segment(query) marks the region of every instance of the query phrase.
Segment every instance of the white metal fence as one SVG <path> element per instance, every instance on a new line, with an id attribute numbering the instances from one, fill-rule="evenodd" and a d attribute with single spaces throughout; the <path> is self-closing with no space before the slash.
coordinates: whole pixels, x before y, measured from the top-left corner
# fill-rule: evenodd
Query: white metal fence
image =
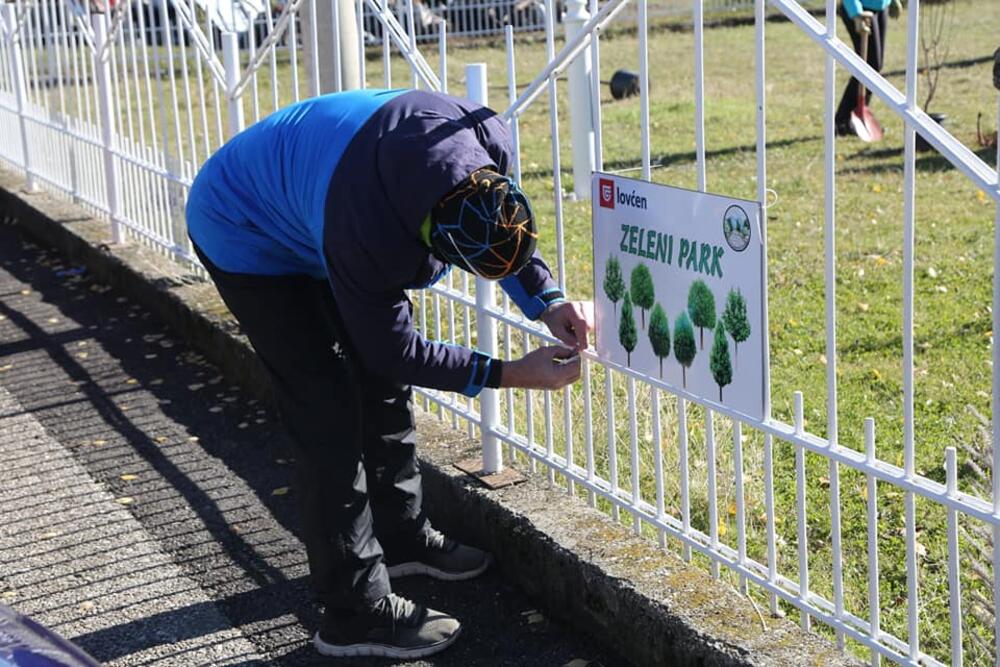
<path id="1" fill-rule="evenodd" d="M 425 405 L 482 440 L 485 466 L 495 470 L 515 456 L 543 469 L 549 480 L 651 533 L 689 559 L 702 559 L 718 577 L 730 571 L 742 590 L 765 594 L 773 613 L 795 608 L 804 627 L 818 621 L 845 646 L 907 665 L 962 664 L 971 635 L 996 659 L 1000 564 L 992 545 L 1000 541 L 1000 476 L 992 477 L 992 494 L 986 498 L 957 490 L 956 450 L 946 451 L 944 484 L 917 471 L 914 441 L 914 327 L 915 133 L 919 131 L 967 180 L 997 204 L 993 264 L 1000 267 L 1000 183 L 997 172 L 927 116 L 916 103 L 919 2 L 909 2 L 905 91 L 898 90 L 836 37 L 835 1 L 827 0 L 825 25 L 794 0 L 769 0 L 825 53 L 825 304 L 827 437 L 808 431 L 802 393 L 795 393 L 792 423 L 772 418 L 768 382 L 765 419 L 753 421 L 669 384 L 586 354 L 581 384 L 558 392 L 487 390 L 476 400 L 421 390 Z M 290 102 L 319 92 L 315 30 L 305 36 L 294 14 L 315 11 L 311 0 L 292 1 L 281 15 L 265 14 L 267 30 L 240 35 L 218 32 L 189 0 L 172 0 L 155 11 L 129 13 L 123 1 L 107 16 L 54 0 L 4 3 L 0 74 L 0 161 L 25 174 L 28 189 L 40 187 L 73 199 L 110 220 L 115 240 L 130 238 L 192 262 L 182 214 L 186 193 L 198 166 L 235 131 Z M 863 81 L 905 123 L 902 303 L 903 457 L 898 464 L 878 458 L 873 420 L 865 421 L 864 452 L 838 442 L 836 251 L 835 74 L 838 65 Z M 593 61 L 590 106 L 595 123 L 594 151 L 598 170 L 604 166 L 602 133 L 624 130 L 601 126 L 600 34 L 630 0 L 590 1 L 587 24 L 556 53 L 555 5 L 549 0 L 543 12 L 548 62 L 526 88 L 517 88 L 514 27 L 506 28 L 507 101 L 488 100 L 482 67 L 467 69 L 468 94 L 506 109 L 517 147 L 513 172 L 521 180 L 520 121 L 542 99 L 548 102 L 553 193 L 562 192 L 557 78 L 585 51 Z M 554 339 L 516 314 L 487 282 L 450 274 L 445 284 L 414 295 L 423 332 L 509 359 Z M 436 33 L 438 69 L 433 70 L 418 49 L 411 4 L 397 15 L 383 0 L 358 0 L 357 9 L 379 19 L 380 60 L 361 60 L 363 82 L 392 85 L 393 51 L 405 57 L 405 80 L 430 89 L 447 89 L 447 40 L 443 31 Z M 906 575 L 904 599 L 884 600 L 886 556 L 880 537 L 879 498 L 901 494 L 905 512 L 901 566 Z M 709 3 L 694 0 L 694 134 L 698 188 L 707 190 L 703 13 Z M 756 0 L 757 197 L 767 204 L 767 146 L 764 0 Z M 638 128 L 642 178 L 651 177 L 647 1 L 637 2 L 638 65 L 641 95 Z M 866 496 L 866 553 L 846 554 L 841 533 L 842 478 L 863 479 Z M 774 486 L 777 450 L 793 453 L 787 467 L 796 487 L 794 513 L 798 540 L 793 547 L 778 546 Z M 938 574 L 918 564 L 918 509 L 947 513 L 947 558 Z M 992 597 L 991 628 L 962 615 L 970 567 Z M 853 605 L 845 601 L 843 561 L 862 559 L 867 573 L 867 599 Z M 921 648 L 924 619 L 931 611 L 951 619 L 947 650 Z M 552 196 L 557 274 L 564 287 L 567 277 L 563 198 Z M 950 594 L 947 608 L 930 610 L 921 603 L 921 576 L 945 576 Z M 807 496 L 818 484 L 806 461 L 824 461 L 822 491 L 828 505 L 821 518 Z M 830 527 L 822 564 L 816 564 L 809 523 L 821 520 Z M 889 605 L 906 606 L 906 628 L 885 628 L 880 614 Z M 748 531 L 748 495 L 762 495 L 762 529 Z M 968 534 L 985 534 L 985 564 L 972 558 Z M 994 415 L 1000 390 L 1000 354 L 992 347 Z M 821 592 L 809 582 L 818 567 L 828 568 L 829 590 Z M 992 307 L 993 330 L 1000 328 L 1000 283 L 996 282 Z M 718 518 L 731 509 L 736 534 L 725 534 Z M 1000 470 L 1000 447 L 993 447 L 989 465 Z M 995 422 L 989 440 L 1000 439 Z"/>

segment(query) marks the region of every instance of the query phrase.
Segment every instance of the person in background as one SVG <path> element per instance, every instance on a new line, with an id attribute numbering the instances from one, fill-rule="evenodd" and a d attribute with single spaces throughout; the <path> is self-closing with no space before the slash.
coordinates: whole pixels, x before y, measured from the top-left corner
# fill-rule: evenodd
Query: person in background
<path id="1" fill-rule="evenodd" d="M 838 13 L 846 26 L 856 52 L 861 55 L 863 39 L 867 36 L 869 41 L 867 61 L 877 72 L 881 72 L 883 66 L 888 22 L 888 17 L 898 18 L 902 10 L 901 0 L 842 0 Z M 850 121 L 852 112 L 857 105 L 859 86 L 857 79 L 851 77 L 845 89 L 835 116 L 837 134 L 842 136 L 854 134 Z M 866 93 L 866 105 L 870 102 L 872 94 L 870 88 Z"/>
<path id="2" fill-rule="evenodd" d="M 507 173 L 512 148 L 507 124 L 491 110 L 469 101 L 434 92 L 368 89 L 315 97 L 280 110 L 230 139 L 204 165 L 191 186 L 186 211 L 189 234 L 203 264 L 269 372 L 280 411 L 293 443 L 305 544 L 313 587 L 326 609 L 313 643 L 323 655 L 417 658 L 445 649 L 459 636 L 459 620 L 393 594 L 390 577 L 420 574 L 452 581 L 476 577 L 490 565 L 490 554 L 450 539 L 432 527 L 423 512 L 411 384 L 475 396 L 485 387 L 560 388 L 576 381 L 593 316 L 584 303 L 567 301 L 536 248 L 539 230 L 528 199 Z M 498 283 L 529 319 L 540 319 L 565 346 L 543 346 L 518 359 L 505 362 L 465 347 L 427 340 L 413 328 L 413 307 L 405 291 L 430 286 L 455 267 Z"/>

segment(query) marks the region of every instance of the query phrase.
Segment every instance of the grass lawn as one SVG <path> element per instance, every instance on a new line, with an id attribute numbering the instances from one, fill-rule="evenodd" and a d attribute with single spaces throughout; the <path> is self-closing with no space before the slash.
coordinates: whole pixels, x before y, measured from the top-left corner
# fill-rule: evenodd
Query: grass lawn
<path id="1" fill-rule="evenodd" d="M 990 448 L 977 413 L 990 418 L 990 374 L 993 201 L 939 157 L 927 153 L 918 160 L 916 205 L 915 434 L 918 473 L 942 482 L 945 447 L 958 447 L 960 464 Z M 767 210 L 773 416 L 791 422 L 793 391 L 804 392 L 808 431 L 827 435 L 824 275 L 823 53 L 790 23 L 767 24 L 768 187 L 776 194 Z M 902 177 L 902 123 L 876 99 L 872 108 L 886 129 L 886 140 L 874 146 L 843 138 L 837 144 L 837 370 L 840 444 L 862 450 L 864 418 L 876 419 L 878 458 L 902 466 Z M 745 24 L 705 31 L 707 172 L 709 191 L 751 199 L 756 197 L 754 28 Z M 654 181 L 695 189 L 693 34 L 659 23 L 649 37 L 651 144 Z M 997 91 L 991 85 L 991 55 L 997 47 L 1000 4 L 992 0 L 958 0 L 954 38 L 932 110 L 948 114 L 951 132 L 974 148 L 978 113 L 991 131 L 995 124 Z M 945 512 L 929 503 L 917 501 L 921 650 L 947 662 L 949 637 Z M 878 496 L 882 628 L 906 640 L 906 591 L 902 492 L 882 484 Z M 542 248 L 555 264 L 553 176 L 547 95 L 543 94 L 521 119 L 523 186 L 532 197 L 543 228 Z M 841 469 L 845 608 L 857 616 L 868 618 L 865 479 Z M 808 541 L 812 590 L 832 600 L 828 462 L 808 454 Z M 633 474 L 639 475 L 643 499 L 655 499 L 649 388 L 638 387 L 640 466 L 635 472 L 629 462 L 630 433 L 624 380 L 615 378 L 617 468 L 620 486 L 629 490 Z M 988 551 L 980 553 L 972 522 L 964 522 L 963 565 L 966 664 L 989 664 L 993 638 L 974 597 L 992 593 L 973 572 L 973 561 L 989 574 Z M 639 98 L 613 102 L 605 88 L 602 107 L 605 169 L 640 177 Z M 590 203 L 563 201 L 566 279 L 572 297 L 589 298 L 593 292 Z M 779 571 L 797 578 L 794 447 L 776 441 L 774 455 Z M 748 551 L 752 558 L 766 561 L 762 434 L 744 428 Z M 492 107 L 505 107 L 507 78 L 502 42 L 453 43 L 449 53 L 449 90 L 463 92 L 463 65 L 469 62 L 487 62 Z M 718 447 L 720 538 L 735 549 L 737 536 L 730 422 L 717 416 L 712 421 Z M 704 412 L 689 405 L 692 526 L 708 531 Z M 204 98 L 209 119 L 203 125 L 195 98 L 190 134 L 184 94 L 180 94 L 177 137 L 167 110 L 167 144 L 181 144 L 190 159 L 192 134 L 199 158 L 218 143 L 212 96 Z M 666 509 L 676 517 L 680 512 L 676 400 L 666 396 L 660 401 Z M 534 437 L 564 453 L 563 393 L 548 397 L 532 396 Z M 616 68 L 638 69 L 638 40 L 622 24 L 601 39 L 601 78 L 607 80 Z M 599 473 L 607 477 L 609 461 L 603 369 L 593 368 L 595 454 Z M 904 88 L 905 17 L 890 24 L 884 72 L 897 87 Z M 516 49 L 519 88 L 525 86 L 545 64 L 545 45 L 534 36 L 520 37 Z M 572 190 L 566 85 L 558 83 L 563 189 Z M 582 388 L 569 392 L 576 463 L 583 465 Z M 127 102 L 151 120 L 173 98 L 154 81 L 154 105 L 139 104 L 134 92 Z M 282 53 L 277 67 L 278 107 L 292 101 L 288 55 Z M 367 61 L 368 85 L 383 85 L 380 51 L 372 50 Z M 961 489 L 983 493 L 972 467 L 961 466 Z M 273 109 L 270 76 L 259 76 L 263 114 Z M 523 393 L 517 392 L 515 426 L 523 434 L 528 428 Z M 441 329 L 431 324 L 429 334 L 450 338 L 447 305 L 441 304 Z M 410 85 L 404 62 L 393 58 L 394 85 Z M 455 310 L 456 340 L 465 343 L 463 311 Z M 545 411 L 555 415 L 552 431 L 545 432 Z M 435 48 L 424 48 L 431 66 L 437 68 Z M 513 334 L 513 352 L 523 350 L 520 334 Z M 303 70 L 299 70 L 302 95 L 309 89 Z M 838 73 L 838 100 L 847 77 Z M 255 119 L 249 99 L 246 103 L 248 123 Z M 996 157 L 983 150 L 980 157 L 992 164 Z"/>

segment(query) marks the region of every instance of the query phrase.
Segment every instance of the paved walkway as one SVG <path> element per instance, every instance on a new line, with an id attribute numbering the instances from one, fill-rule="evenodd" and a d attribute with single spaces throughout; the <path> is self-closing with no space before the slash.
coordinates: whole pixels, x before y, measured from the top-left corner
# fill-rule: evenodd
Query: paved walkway
<path id="1" fill-rule="evenodd" d="M 295 500 L 284 437 L 272 413 L 225 379 L 197 353 L 185 347 L 148 312 L 88 278 L 86 273 L 21 237 L 14 225 L 0 223 L 0 596 L 0 600 L 54 628 L 108 665 L 296 665 L 324 663 L 307 641 L 320 616 L 308 593 L 304 551 L 296 536 Z M 414 663 L 331 661 L 337 665 L 546 665 L 620 664 L 584 639 L 542 618 L 522 595 L 493 572 L 473 582 L 445 583 L 415 577 L 398 582 L 397 592 L 457 615 L 465 625 L 462 640 L 442 655 Z"/>

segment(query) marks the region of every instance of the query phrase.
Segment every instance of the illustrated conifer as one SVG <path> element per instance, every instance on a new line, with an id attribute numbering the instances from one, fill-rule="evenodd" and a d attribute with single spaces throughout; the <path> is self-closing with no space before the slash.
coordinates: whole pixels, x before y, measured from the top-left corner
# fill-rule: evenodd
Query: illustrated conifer
<path id="1" fill-rule="evenodd" d="M 719 401 L 723 400 L 722 393 L 723 387 L 731 383 L 733 371 L 730 360 L 725 325 L 720 321 L 715 329 L 714 341 L 710 356 L 710 369 L 713 377 L 719 387 Z"/>
<path id="2" fill-rule="evenodd" d="M 622 346 L 627 351 L 627 366 L 630 366 L 630 358 L 631 352 L 635 349 L 637 342 L 637 331 L 633 313 L 632 304 L 629 292 L 625 291 L 623 299 L 623 306 L 621 318 L 619 326 L 619 339 Z"/>
<path id="3" fill-rule="evenodd" d="M 653 307 L 655 296 L 654 286 L 651 274 L 646 264 L 640 263 L 632 271 L 630 277 L 630 292 L 633 303 L 641 308 L 642 327 L 645 329 L 645 311 Z"/>
<path id="4" fill-rule="evenodd" d="M 721 317 L 722 322 L 729 334 L 734 339 L 734 366 L 738 369 L 738 345 L 748 339 L 751 331 L 747 313 L 747 307 L 746 300 L 738 289 L 730 289 L 727 296 L 726 305 Z"/>
<path id="5" fill-rule="evenodd" d="M 659 361 L 660 378 L 662 379 L 663 367 L 663 359 L 669 356 L 671 348 L 671 344 L 669 322 L 666 313 L 660 304 L 656 303 L 652 310 L 651 315 L 648 332 L 648 336 L 653 350 Z"/>
<path id="6" fill-rule="evenodd" d="M 687 312 L 685 310 L 676 318 L 674 328 L 674 334 L 673 349 L 675 357 L 682 367 L 682 379 L 683 385 L 686 389 L 686 369 L 690 367 L 697 353 L 697 351 L 692 324 Z"/>
<path id="7" fill-rule="evenodd" d="M 692 323 L 700 329 L 699 349 L 704 349 L 704 328 L 711 329 L 715 327 L 716 319 L 716 309 L 714 296 L 710 288 L 701 280 L 697 280 L 690 286 L 688 297 L 688 311 Z"/>
<path id="8" fill-rule="evenodd" d="M 605 293 L 613 305 L 614 313 L 617 314 L 617 302 L 621 300 L 625 290 L 625 285 L 619 261 L 616 257 L 610 256 L 607 260 L 603 285 Z"/>

